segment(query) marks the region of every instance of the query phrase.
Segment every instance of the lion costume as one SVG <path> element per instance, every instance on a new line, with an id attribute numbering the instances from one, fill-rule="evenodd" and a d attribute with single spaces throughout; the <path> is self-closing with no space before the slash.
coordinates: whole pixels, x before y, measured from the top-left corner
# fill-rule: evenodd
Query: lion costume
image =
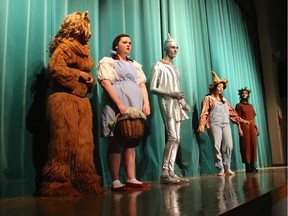
<path id="1" fill-rule="evenodd" d="M 100 177 L 97 175 L 93 158 L 94 145 L 92 127 L 92 109 L 87 94 L 92 92 L 95 78 L 90 73 L 93 67 L 94 63 L 90 55 L 90 49 L 88 42 L 91 36 L 90 23 L 87 12 L 82 13 L 76 12 L 67 16 L 61 25 L 60 29 L 54 39 L 50 44 L 50 50 L 51 58 L 49 64 L 49 73 L 51 76 L 51 84 L 47 99 L 47 115 L 50 127 L 50 139 L 48 156 L 48 160 L 43 171 L 44 180 L 41 191 L 41 196 L 79 196 L 84 194 L 91 195 L 103 193 L 103 189 L 100 184 Z"/>

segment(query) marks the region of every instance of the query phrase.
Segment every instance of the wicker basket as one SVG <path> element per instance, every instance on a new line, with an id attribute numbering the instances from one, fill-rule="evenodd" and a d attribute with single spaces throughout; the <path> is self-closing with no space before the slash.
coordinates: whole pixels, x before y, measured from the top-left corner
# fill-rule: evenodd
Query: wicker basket
<path id="1" fill-rule="evenodd" d="M 133 139 L 137 138 L 140 139 L 143 137 L 144 131 L 144 120 L 139 118 L 135 118 L 137 119 L 127 119 L 121 120 L 117 122 L 115 130 L 116 130 L 116 134 L 123 138 L 128 139 Z"/>
<path id="2" fill-rule="evenodd" d="M 138 146 L 140 143 L 144 133 L 144 120 L 139 118 L 135 118 L 137 119 L 124 119 L 119 121 L 118 120 L 115 128 L 115 132 L 118 137 L 122 139 L 121 144 L 125 147 L 130 148 Z"/>

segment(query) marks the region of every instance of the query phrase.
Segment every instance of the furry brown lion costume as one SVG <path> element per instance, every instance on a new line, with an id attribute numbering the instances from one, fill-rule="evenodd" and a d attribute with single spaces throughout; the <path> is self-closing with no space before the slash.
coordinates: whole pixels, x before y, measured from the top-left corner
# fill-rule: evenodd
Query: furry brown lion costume
<path id="1" fill-rule="evenodd" d="M 43 171 L 44 180 L 41 191 L 41 196 L 79 196 L 85 194 L 91 195 L 103 193 L 103 189 L 100 184 L 100 177 L 97 175 L 93 159 L 94 145 L 92 127 L 92 109 L 87 94 L 92 92 L 95 80 L 93 76 L 89 74 L 93 67 L 94 63 L 90 55 L 90 49 L 88 42 L 91 36 L 90 25 L 90 21 L 88 17 L 88 11 L 82 13 L 76 12 L 69 15 L 63 21 L 57 34 L 49 46 L 51 58 L 49 64 L 49 73 L 51 77 L 51 85 L 47 100 L 47 115 L 50 127 L 50 139 L 48 156 L 48 160 Z"/>

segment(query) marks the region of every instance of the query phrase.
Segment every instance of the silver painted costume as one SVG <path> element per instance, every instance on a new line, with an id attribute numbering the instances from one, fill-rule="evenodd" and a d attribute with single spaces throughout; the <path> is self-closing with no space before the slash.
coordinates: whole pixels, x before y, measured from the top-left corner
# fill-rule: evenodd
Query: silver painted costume
<path id="1" fill-rule="evenodd" d="M 174 173 L 174 168 L 177 152 L 180 142 L 180 131 L 181 121 L 189 118 L 185 111 L 185 110 L 189 111 L 190 107 L 188 106 L 183 98 L 179 100 L 175 97 L 175 93 L 181 93 L 179 76 L 179 72 L 175 65 L 161 62 L 159 61 L 153 65 L 153 73 L 151 82 L 150 86 L 150 90 L 154 93 L 158 95 L 159 103 L 161 111 L 162 116 L 164 121 L 168 136 L 168 140 L 165 148 L 164 153 L 163 169 L 168 171 Z"/>

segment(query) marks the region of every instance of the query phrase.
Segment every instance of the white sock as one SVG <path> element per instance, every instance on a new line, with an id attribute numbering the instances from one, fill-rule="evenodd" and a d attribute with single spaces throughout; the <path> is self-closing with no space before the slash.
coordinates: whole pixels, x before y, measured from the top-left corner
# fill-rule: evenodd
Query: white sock
<path id="1" fill-rule="evenodd" d="M 120 184 L 122 183 L 118 180 L 114 180 L 112 183 L 112 187 L 114 188 L 118 188 L 123 186 L 123 184 Z"/>
<path id="2" fill-rule="evenodd" d="M 142 182 L 138 181 L 138 180 L 134 178 L 132 179 L 127 179 L 127 182 L 130 183 L 138 184 L 142 184 Z"/>

